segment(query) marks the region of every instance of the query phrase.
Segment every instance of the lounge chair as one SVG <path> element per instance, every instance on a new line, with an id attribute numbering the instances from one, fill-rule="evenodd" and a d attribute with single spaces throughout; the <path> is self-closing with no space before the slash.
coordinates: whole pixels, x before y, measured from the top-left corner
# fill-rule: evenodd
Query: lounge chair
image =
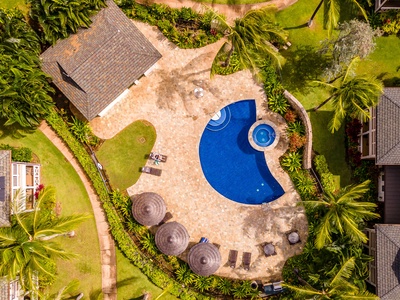
<path id="1" fill-rule="evenodd" d="M 141 168 L 141 172 L 146 173 L 157 176 L 161 176 L 162 170 L 147 166 L 145 166 Z"/>
<path id="2" fill-rule="evenodd" d="M 244 252 L 242 257 L 242 261 L 244 270 L 248 271 L 250 269 L 251 259 L 251 252 Z"/>
<path id="3" fill-rule="evenodd" d="M 160 154 L 155 152 L 151 152 L 149 156 L 150 159 L 161 162 L 166 162 L 167 160 L 167 156 L 165 155 Z"/>
<path id="4" fill-rule="evenodd" d="M 201 243 L 208 243 L 209 242 L 208 238 L 204 237 L 201 237 L 200 241 L 198 242 Z"/>
<path id="5" fill-rule="evenodd" d="M 232 269 L 236 267 L 236 263 L 238 254 L 238 251 L 236 250 L 230 250 L 228 259 L 229 265 Z"/>

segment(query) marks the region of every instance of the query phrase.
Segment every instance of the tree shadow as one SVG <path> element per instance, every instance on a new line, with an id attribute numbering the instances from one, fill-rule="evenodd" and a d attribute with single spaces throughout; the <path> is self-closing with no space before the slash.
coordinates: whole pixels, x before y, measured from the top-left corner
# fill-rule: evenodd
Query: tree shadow
<path id="1" fill-rule="evenodd" d="M 287 60 L 282 70 L 283 79 L 283 83 L 285 87 L 290 90 L 298 90 L 304 93 L 310 88 L 309 81 L 316 80 L 319 78 L 328 64 L 328 60 L 326 56 L 319 53 L 315 47 L 308 45 L 297 46 L 293 51 L 288 51 L 286 56 Z"/>
<path id="2" fill-rule="evenodd" d="M 15 139 L 23 138 L 27 135 L 34 133 L 36 130 L 36 128 L 25 128 L 19 125 L 20 124 L 15 124 L 8 126 L 3 125 L 5 124 L 6 120 L 2 119 L 1 121 L 0 119 L 0 139 L 2 138 L 11 137 Z"/>

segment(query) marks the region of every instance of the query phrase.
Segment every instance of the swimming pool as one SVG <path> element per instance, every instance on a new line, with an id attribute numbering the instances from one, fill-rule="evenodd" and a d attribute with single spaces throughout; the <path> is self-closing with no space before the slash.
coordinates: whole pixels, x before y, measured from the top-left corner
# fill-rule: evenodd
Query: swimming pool
<path id="1" fill-rule="evenodd" d="M 255 100 L 243 100 L 231 104 L 225 107 L 213 117 L 207 125 L 200 140 L 199 151 L 201 166 L 204 174 L 207 180 L 214 189 L 227 198 L 234 201 L 245 204 L 259 204 L 273 201 L 283 195 L 284 191 L 278 182 L 272 175 L 268 168 L 264 155 L 264 152 L 255 150 L 249 143 L 248 134 L 250 128 L 256 121 L 256 109 Z"/>

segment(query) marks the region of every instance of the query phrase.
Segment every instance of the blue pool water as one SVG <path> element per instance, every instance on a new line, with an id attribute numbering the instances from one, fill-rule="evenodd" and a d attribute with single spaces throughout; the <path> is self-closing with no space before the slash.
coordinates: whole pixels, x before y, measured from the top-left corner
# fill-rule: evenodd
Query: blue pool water
<path id="1" fill-rule="evenodd" d="M 259 204 L 273 201 L 283 195 L 284 191 L 280 185 L 270 172 L 265 160 L 264 153 L 256 150 L 252 148 L 248 140 L 248 132 L 251 126 L 256 120 L 256 109 L 255 100 L 244 100 L 233 103 L 227 106 L 221 110 L 218 116 L 210 120 L 203 133 L 200 142 L 199 150 L 200 160 L 203 172 L 207 180 L 214 189 L 227 198 L 240 203 L 249 204 Z"/>
<path id="2" fill-rule="evenodd" d="M 274 141 L 276 137 L 275 135 L 275 131 L 270 125 L 266 124 L 260 124 L 255 127 L 253 132 L 252 135 L 254 142 L 259 146 L 263 147 L 270 146 Z"/>

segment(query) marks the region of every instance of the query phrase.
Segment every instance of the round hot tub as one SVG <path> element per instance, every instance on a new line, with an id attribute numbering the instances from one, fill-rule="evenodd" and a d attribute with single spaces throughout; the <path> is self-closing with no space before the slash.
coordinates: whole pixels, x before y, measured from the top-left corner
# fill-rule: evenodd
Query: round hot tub
<path id="1" fill-rule="evenodd" d="M 249 142 L 253 148 L 259 151 L 264 151 L 275 147 L 279 140 L 279 134 L 276 129 L 276 126 L 271 122 L 267 120 L 261 120 L 254 123 L 251 127 L 248 134 Z"/>

